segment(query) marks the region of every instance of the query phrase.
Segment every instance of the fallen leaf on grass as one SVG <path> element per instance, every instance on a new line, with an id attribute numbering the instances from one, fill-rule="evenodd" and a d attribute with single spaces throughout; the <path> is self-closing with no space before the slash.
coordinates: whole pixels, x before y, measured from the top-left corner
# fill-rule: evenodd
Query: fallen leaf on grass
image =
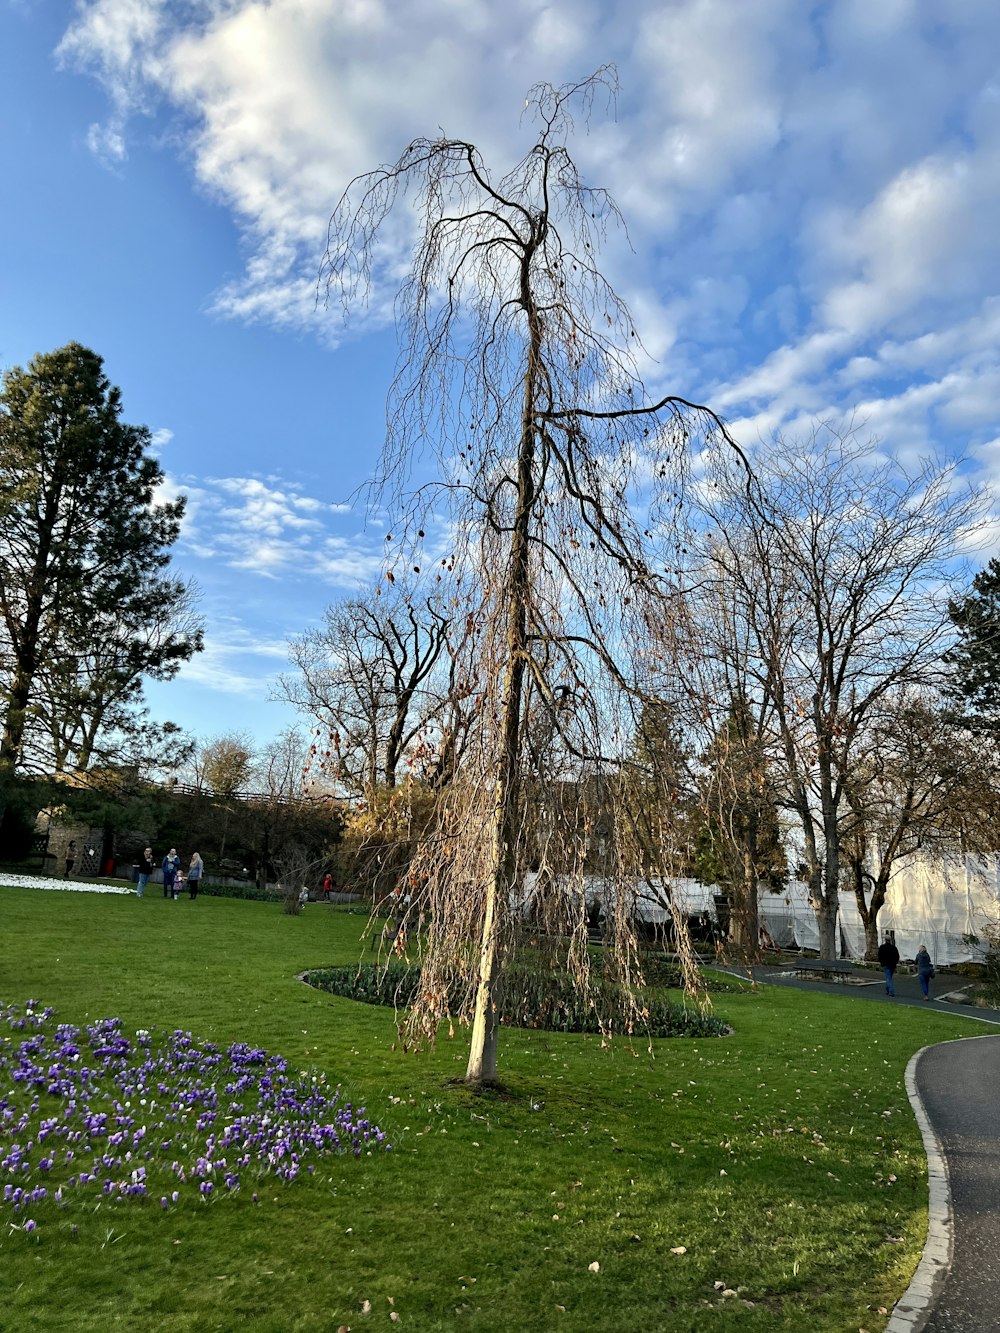
<path id="1" fill-rule="evenodd" d="M 672 1247 L 670 1253 L 677 1255 L 684 1255 L 687 1251 L 687 1247 L 683 1246 L 679 1246 L 675 1247 Z"/>
<path id="2" fill-rule="evenodd" d="M 360 1309 L 362 1314 L 365 1315 L 369 1314 L 372 1308 L 370 1300 L 364 1299 L 361 1303 Z"/>
<path id="3" fill-rule="evenodd" d="M 390 1320 L 394 1322 L 401 1322 L 401 1317 L 399 1313 L 395 1311 L 390 1311 Z"/>
<path id="4" fill-rule="evenodd" d="M 595 1261 L 588 1266 L 588 1271 L 594 1273 L 598 1273 L 600 1270 L 600 1266 L 599 1262 Z"/>

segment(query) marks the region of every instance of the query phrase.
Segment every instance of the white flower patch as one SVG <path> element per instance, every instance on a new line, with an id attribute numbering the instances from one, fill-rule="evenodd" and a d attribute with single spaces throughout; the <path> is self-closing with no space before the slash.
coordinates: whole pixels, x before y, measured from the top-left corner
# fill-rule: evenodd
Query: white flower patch
<path id="1" fill-rule="evenodd" d="M 0 873 L 0 887 L 12 887 L 85 893 L 131 895 L 135 890 L 117 885 L 93 884 L 49 877 Z"/>

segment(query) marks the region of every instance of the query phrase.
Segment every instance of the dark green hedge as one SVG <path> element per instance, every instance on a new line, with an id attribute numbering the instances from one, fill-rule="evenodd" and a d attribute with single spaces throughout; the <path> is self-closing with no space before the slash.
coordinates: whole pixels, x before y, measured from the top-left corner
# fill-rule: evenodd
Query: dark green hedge
<path id="1" fill-rule="evenodd" d="M 513 970 L 506 977 L 501 1008 L 501 1023 L 510 1026 L 576 1033 L 601 1031 L 603 1019 L 605 1028 L 618 1033 L 625 1031 L 627 1010 L 620 988 L 602 982 L 592 986 L 593 1002 L 588 1005 L 580 1000 L 566 976 Z M 366 1003 L 407 1008 L 412 1002 L 420 982 L 420 969 L 394 962 L 386 966 L 367 964 L 309 971 L 303 978 L 307 983 L 327 992 Z M 655 1037 L 702 1037 L 727 1035 L 730 1026 L 714 1015 L 659 999 L 647 999 L 648 1027 L 642 1026 L 642 1032 Z"/>
<path id="2" fill-rule="evenodd" d="M 254 901 L 263 901 L 276 902 L 280 900 L 280 896 L 269 890 L 259 888 L 254 881 L 225 885 L 208 882 L 203 884 L 201 892 L 206 895 L 210 896 L 231 898 Z"/>

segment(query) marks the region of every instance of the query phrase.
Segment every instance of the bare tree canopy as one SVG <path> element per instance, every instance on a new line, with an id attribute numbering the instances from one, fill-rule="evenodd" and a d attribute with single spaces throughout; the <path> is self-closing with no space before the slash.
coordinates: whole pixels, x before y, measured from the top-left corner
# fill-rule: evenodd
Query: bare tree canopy
<path id="1" fill-rule="evenodd" d="M 290 644 L 290 656 L 299 673 L 281 678 L 281 694 L 312 720 L 318 740 L 326 743 L 322 768 L 327 778 L 349 794 L 371 799 L 379 785 L 395 786 L 401 765 L 435 785 L 450 771 L 463 728 L 462 701 L 471 685 L 462 675 L 465 617 L 456 616 L 442 594 L 428 595 L 403 583 L 392 583 L 366 597 L 352 598 L 327 608 L 322 627 L 303 634 Z"/>
<path id="2" fill-rule="evenodd" d="M 196 784 L 200 789 L 203 785 L 211 793 L 223 798 L 231 798 L 248 788 L 255 757 L 249 733 L 241 732 L 217 736 L 199 746 L 194 759 Z"/>
<path id="3" fill-rule="evenodd" d="M 836 956 L 835 932 L 845 830 L 851 816 L 847 792 L 866 754 L 872 730 L 892 696 L 941 685 L 944 673 L 943 654 L 949 639 L 949 589 L 961 572 L 959 555 L 984 514 L 984 497 L 961 483 L 956 465 L 940 466 L 928 460 L 910 472 L 853 433 L 824 424 L 804 443 L 779 440 L 757 461 L 751 486 L 730 468 L 715 474 L 705 491 L 710 530 L 704 542 L 704 596 L 715 652 L 727 663 L 771 741 L 772 754 L 781 764 L 782 801 L 796 819 L 824 956 Z"/>
<path id="4" fill-rule="evenodd" d="M 929 691 L 900 690 L 884 698 L 868 718 L 855 750 L 854 761 L 845 783 L 844 852 L 847 873 L 866 935 L 866 956 L 875 960 L 878 944 L 878 919 L 893 873 L 904 859 L 920 854 L 938 856 L 994 853 L 999 845 L 1000 761 L 994 745 L 958 726 L 939 696 Z"/>
<path id="5" fill-rule="evenodd" d="M 323 279 L 348 309 L 401 264 L 398 229 L 415 220 L 417 239 L 396 303 L 401 362 L 389 394 L 387 439 L 379 481 L 396 494 L 426 443 L 438 453 L 441 480 L 412 501 L 397 536 L 418 547 L 429 506 L 444 499 L 458 538 L 443 563 L 477 632 L 476 714 L 459 771 L 441 801 L 435 835 L 425 840 L 412 872 L 427 912 L 427 945 L 416 1030 L 433 1031 L 459 992 L 458 1017 L 473 1024 L 467 1079 L 473 1084 L 496 1080 L 497 999 L 527 872 L 528 793 L 555 792 L 557 775 L 585 790 L 591 777 L 616 764 L 627 744 L 621 716 L 638 680 L 656 673 L 651 642 L 681 554 L 685 472 L 690 449 L 728 438 L 714 414 L 675 395 L 651 398 L 638 373 L 639 340 L 630 312 L 598 268 L 597 253 L 608 229 L 622 222 L 612 198 L 582 181 L 566 145 L 574 110 L 588 115 L 596 95 L 614 97 L 616 76 L 606 68 L 573 87 L 534 87 L 526 104 L 539 129 L 530 150 L 508 173 L 496 179 L 474 144 L 456 138 L 416 139 L 395 163 L 354 180 L 333 214 Z M 561 916 L 569 969 L 585 987 L 588 971 L 583 893 L 567 889 L 566 875 L 579 881 L 586 857 L 578 856 L 551 879 L 553 912 Z M 627 986 L 635 979 L 635 958 L 624 880 L 615 900 L 609 953 Z"/>

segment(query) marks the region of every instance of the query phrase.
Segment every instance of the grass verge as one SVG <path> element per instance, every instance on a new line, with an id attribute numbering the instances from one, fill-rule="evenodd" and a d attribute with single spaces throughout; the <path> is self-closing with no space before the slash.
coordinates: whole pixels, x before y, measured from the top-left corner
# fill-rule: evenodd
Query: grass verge
<path id="1" fill-rule="evenodd" d="M 395 1152 L 327 1160 L 314 1176 L 259 1193 L 186 1200 L 166 1214 L 155 1199 L 42 1206 L 30 1236 L 2 1217 L 0 1256 L 5 1302 L 0 1325 L 21 1330 L 324 1330 L 402 1327 L 419 1330 L 575 1330 L 880 1329 L 918 1260 L 926 1218 L 926 1162 L 901 1081 L 908 1057 L 928 1041 L 983 1033 L 974 1021 L 789 989 L 718 996 L 715 1009 L 736 1028 L 731 1037 L 630 1045 L 594 1037 L 508 1030 L 501 1051 L 504 1095 L 474 1096 L 458 1085 L 468 1052 L 461 1036 L 417 1055 L 395 1051 L 393 1012 L 323 994 L 294 980 L 303 970 L 359 961 L 364 918 L 316 904 L 292 918 L 275 905 L 203 897 L 193 903 L 0 889 L 0 1000 L 40 999 L 73 1024 L 119 1015 L 127 1028 L 181 1028 L 220 1044 L 243 1040 L 287 1057 L 292 1067 L 321 1072 L 384 1128 Z"/>

